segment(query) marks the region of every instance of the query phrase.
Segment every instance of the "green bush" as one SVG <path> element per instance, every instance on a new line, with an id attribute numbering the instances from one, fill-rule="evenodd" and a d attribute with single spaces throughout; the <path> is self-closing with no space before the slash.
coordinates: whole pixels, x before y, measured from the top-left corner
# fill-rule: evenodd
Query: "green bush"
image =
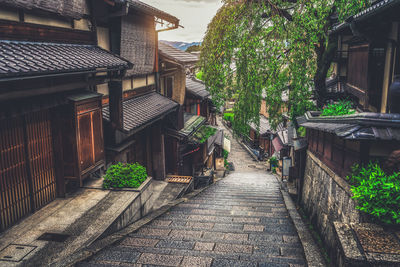
<path id="1" fill-rule="evenodd" d="M 223 115 L 223 119 L 232 123 L 233 123 L 234 119 L 234 113 L 224 113 Z"/>
<path id="2" fill-rule="evenodd" d="M 227 160 L 229 155 L 229 152 L 228 151 L 224 149 L 223 152 L 224 162 L 224 166 L 227 168 L 229 164 Z"/>
<path id="3" fill-rule="evenodd" d="M 298 137 L 306 137 L 306 128 L 302 127 L 299 127 L 297 130 Z"/>
<path id="4" fill-rule="evenodd" d="M 205 142 L 212 136 L 217 132 L 217 129 L 209 126 L 203 125 L 199 130 L 194 133 L 193 137 L 199 144 L 203 144 Z"/>
<path id="5" fill-rule="evenodd" d="M 104 178 L 103 184 L 103 188 L 107 189 L 112 188 L 138 188 L 148 177 L 147 173 L 146 168 L 138 163 L 131 164 L 129 163 L 118 163 L 111 166 L 107 169 L 106 174 Z"/>
<path id="6" fill-rule="evenodd" d="M 342 100 L 337 103 L 327 105 L 323 110 L 321 116 L 339 116 L 353 114 L 356 112 L 352 109 L 352 102 L 347 100 Z"/>
<path id="7" fill-rule="evenodd" d="M 371 216 L 376 221 L 388 224 L 400 224 L 400 173 L 394 173 L 390 175 L 385 173 L 378 163 L 373 163 L 371 162 L 366 166 L 353 165 L 352 172 L 347 178 L 351 185 L 351 190 L 353 194 L 352 198 L 357 201 L 357 209 Z"/>
<path id="8" fill-rule="evenodd" d="M 279 166 L 278 165 L 278 160 L 277 158 L 273 156 L 273 158 L 272 156 L 269 160 L 269 162 L 271 166 L 271 168 Z"/>
<path id="9" fill-rule="evenodd" d="M 204 76 L 204 72 L 202 71 L 198 71 L 200 72 L 196 73 L 196 78 L 199 80 L 203 81 L 204 77 L 202 76 Z"/>

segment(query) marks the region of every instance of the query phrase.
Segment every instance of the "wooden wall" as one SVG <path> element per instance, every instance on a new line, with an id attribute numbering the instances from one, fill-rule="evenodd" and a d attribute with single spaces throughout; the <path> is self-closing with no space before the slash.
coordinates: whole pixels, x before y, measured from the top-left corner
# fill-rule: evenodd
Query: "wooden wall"
<path id="1" fill-rule="evenodd" d="M 51 126 L 51 118 L 49 110 L 44 110 L 13 118 L 0 120 L 0 231 L 4 230 L 12 225 L 22 218 L 34 211 L 44 206 L 56 198 L 56 183 L 54 161 L 53 140 Z"/>
<path id="2" fill-rule="evenodd" d="M 322 162 L 335 172 L 338 176 L 344 177 L 349 174 L 351 170 L 351 166 L 356 163 L 360 163 L 364 155 L 362 155 L 363 151 L 360 141 L 356 141 L 346 140 L 340 138 L 333 134 L 311 129 L 307 129 L 308 150 L 318 157 Z"/>

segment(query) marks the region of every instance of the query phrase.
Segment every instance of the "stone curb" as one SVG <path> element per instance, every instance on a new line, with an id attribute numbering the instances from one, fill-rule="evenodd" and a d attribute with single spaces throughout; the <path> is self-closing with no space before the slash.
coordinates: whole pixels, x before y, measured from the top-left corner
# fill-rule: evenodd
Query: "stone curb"
<path id="1" fill-rule="evenodd" d="M 284 188 L 283 184 L 279 177 L 274 175 L 276 179 L 277 179 L 281 186 L 281 192 L 284 199 L 285 205 L 290 217 L 293 222 L 297 232 L 303 248 L 307 263 L 307 266 L 312 267 L 323 267 L 327 266 L 327 265 L 321 252 L 314 240 L 309 230 L 306 225 L 303 221 L 301 217 L 296 208 L 296 206 L 288 193 Z"/>
<path id="2" fill-rule="evenodd" d="M 82 249 L 74 254 L 70 255 L 66 258 L 62 259 L 55 263 L 51 264 L 51 266 L 58 267 L 70 267 L 75 266 L 78 262 L 83 261 L 89 258 L 94 255 L 101 250 L 116 243 L 124 238 L 128 235 L 154 220 L 169 211 L 170 209 L 183 202 L 185 202 L 192 198 L 196 196 L 222 179 L 218 179 L 212 184 L 203 188 L 194 191 L 190 193 L 179 199 L 175 200 L 164 206 L 152 212 L 136 222 L 119 231 L 104 238 L 96 241 L 87 247 Z"/>

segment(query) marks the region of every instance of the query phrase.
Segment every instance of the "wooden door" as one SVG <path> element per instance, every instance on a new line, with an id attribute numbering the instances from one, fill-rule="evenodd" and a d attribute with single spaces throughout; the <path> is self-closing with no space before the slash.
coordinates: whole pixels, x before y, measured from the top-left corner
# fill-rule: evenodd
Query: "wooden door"
<path id="1" fill-rule="evenodd" d="M 54 162 L 53 141 L 51 129 L 51 125 L 50 114 L 48 110 L 32 113 L 26 116 L 26 132 L 27 136 L 28 154 L 32 184 L 32 194 L 34 206 L 34 210 L 39 209 L 55 199 L 56 197 L 56 186 Z"/>
<path id="2" fill-rule="evenodd" d="M 28 214 L 44 206 L 56 198 L 56 187 L 54 161 L 53 143 L 50 114 L 48 110 L 32 113 L 27 115 L 3 120 L 0 121 L 0 230 L 3 231 Z"/>
<path id="3" fill-rule="evenodd" d="M 3 231 L 20 219 L 31 212 L 31 203 L 28 177 L 26 159 L 26 151 L 24 139 L 24 129 L 22 117 L 12 118 L 13 119 L 0 120 L 0 231 Z"/>
<path id="4" fill-rule="evenodd" d="M 78 131 L 79 163 L 81 172 L 84 171 L 94 165 L 93 137 L 92 130 L 92 119 L 91 113 L 86 113 L 78 115 Z"/>

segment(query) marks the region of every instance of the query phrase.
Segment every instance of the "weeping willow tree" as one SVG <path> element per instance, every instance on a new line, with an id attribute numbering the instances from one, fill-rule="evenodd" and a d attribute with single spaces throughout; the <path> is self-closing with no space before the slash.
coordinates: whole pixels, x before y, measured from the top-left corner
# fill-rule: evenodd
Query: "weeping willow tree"
<path id="1" fill-rule="evenodd" d="M 249 122 L 259 123 L 258 119 L 263 94 L 267 96 L 267 109 L 272 127 L 276 127 L 278 123 L 282 121 L 282 94 L 289 91 L 289 111 L 287 115 L 294 118 L 313 108 L 313 104 L 310 100 L 313 96 L 323 101 L 326 94 L 325 81 L 334 56 L 337 45 L 337 39 L 330 37 L 328 33 L 336 19 L 342 20 L 350 15 L 354 14 L 368 5 L 369 0 L 240 0 L 223 0 L 224 4 L 208 26 L 207 32 L 202 44 L 201 57 L 201 66 L 204 72 L 203 77 L 206 84 L 216 103 L 223 104 L 226 100 L 234 98 L 235 102 L 234 110 L 235 114 L 234 127 L 239 132 L 247 132 Z"/>

